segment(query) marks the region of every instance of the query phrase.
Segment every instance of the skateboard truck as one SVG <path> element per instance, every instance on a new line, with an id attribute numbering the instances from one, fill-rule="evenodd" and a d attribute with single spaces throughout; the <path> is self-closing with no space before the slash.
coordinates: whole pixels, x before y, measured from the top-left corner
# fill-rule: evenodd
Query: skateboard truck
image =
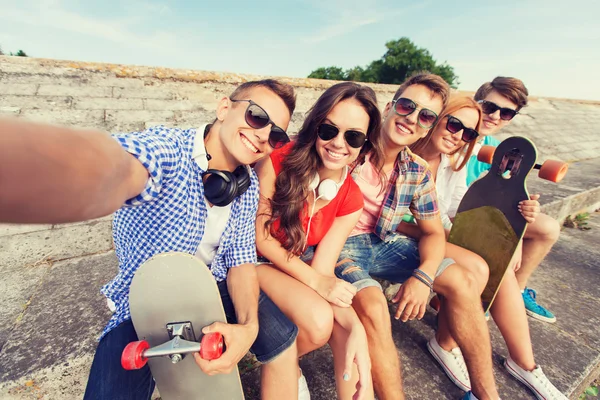
<path id="1" fill-rule="evenodd" d="M 193 327 L 190 322 L 181 322 L 175 323 L 167 324 L 167 330 L 171 339 L 167 342 L 151 348 L 148 342 L 144 340 L 132 342 L 127 345 L 123 351 L 121 359 L 121 363 L 124 369 L 129 370 L 141 369 L 147 362 L 149 358 L 166 356 L 170 358 L 171 362 L 175 364 L 183 360 L 187 353 L 191 353 L 198 352 L 203 359 L 210 360 L 216 359 L 220 357 L 223 351 L 223 338 L 221 334 L 217 332 L 204 335 L 200 343 L 195 341 Z"/>

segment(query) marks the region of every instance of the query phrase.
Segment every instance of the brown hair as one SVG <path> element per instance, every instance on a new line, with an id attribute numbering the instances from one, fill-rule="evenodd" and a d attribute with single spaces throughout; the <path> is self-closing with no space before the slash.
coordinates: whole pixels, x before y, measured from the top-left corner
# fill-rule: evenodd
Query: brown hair
<path id="1" fill-rule="evenodd" d="M 475 100 L 478 101 L 484 100 L 487 95 L 494 91 L 505 97 L 515 104 L 517 105 L 517 111 L 526 106 L 528 101 L 528 96 L 529 94 L 527 89 L 522 81 L 516 78 L 500 76 L 495 78 L 490 82 L 484 83 L 477 91 L 474 96 Z"/>
<path id="2" fill-rule="evenodd" d="M 291 85 L 272 79 L 265 79 L 263 80 L 246 82 L 237 87 L 229 97 L 233 99 L 241 99 L 250 89 L 258 87 L 263 87 L 268 89 L 274 93 L 282 99 L 288 109 L 291 117 L 294 111 L 296 103 L 296 98 L 293 87 Z"/>
<path id="3" fill-rule="evenodd" d="M 381 121 L 381 116 L 377 103 L 376 94 L 370 87 L 351 82 L 342 82 L 331 87 L 324 92 L 309 111 L 299 132 L 290 153 L 282 162 L 281 171 L 276 179 L 274 196 L 270 201 L 271 209 L 270 219 L 265 222 L 265 229 L 269 230 L 274 222 L 279 218 L 280 228 L 285 237 L 281 244 L 291 254 L 300 254 L 305 247 L 306 239 L 306 233 L 302 226 L 301 214 L 309 193 L 308 187 L 318 170 L 323 165 L 315 146 L 318 137 L 317 129 L 325 120 L 327 116 L 336 105 L 345 99 L 356 99 L 362 106 L 369 116 L 369 124 L 367 132 L 367 141 L 360 151 L 359 158 L 368 152 L 383 163 L 383 150 L 379 137 L 379 132 Z"/>
<path id="4" fill-rule="evenodd" d="M 410 146 L 410 149 L 416 154 L 420 156 L 431 140 L 432 135 L 438 127 L 445 130 L 444 122 L 448 116 L 460 109 L 465 108 L 471 108 L 477 110 L 479 117 L 475 128 L 479 133 L 483 114 L 480 106 L 473 98 L 463 95 L 452 95 L 449 100 L 448 104 L 444 109 L 436 122 L 428 132 L 426 136 L 420 139 Z M 452 158 L 454 171 L 459 171 L 465 166 L 469 159 L 478 140 L 473 140 L 463 145 L 449 153 Z"/>
<path id="5" fill-rule="evenodd" d="M 441 97 L 443 102 L 444 107 L 447 105 L 450 94 L 450 87 L 446 81 L 440 76 L 424 71 L 420 71 L 412 74 L 407 80 L 402 83 L 394 95 L 393 100 L 398 99 L 409 86 L 416 85 L 422 85 L 428 88 L 433 94 Z"/>

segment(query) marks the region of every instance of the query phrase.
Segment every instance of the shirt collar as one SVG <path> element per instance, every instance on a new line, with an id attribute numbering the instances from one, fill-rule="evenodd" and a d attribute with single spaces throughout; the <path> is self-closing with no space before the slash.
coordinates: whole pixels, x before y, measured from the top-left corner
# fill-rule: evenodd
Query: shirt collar
<path id="1" fill-rule="evenodd" d="M 205 124 L 196 130 L 196 134 L 194 140 L 194 144 L 193 148 L 192 157 L 198 166 L 205 172 L 208 168 L 208 162 L 207 153 L 204 142 L 205 132 L 209 124 Z"/>

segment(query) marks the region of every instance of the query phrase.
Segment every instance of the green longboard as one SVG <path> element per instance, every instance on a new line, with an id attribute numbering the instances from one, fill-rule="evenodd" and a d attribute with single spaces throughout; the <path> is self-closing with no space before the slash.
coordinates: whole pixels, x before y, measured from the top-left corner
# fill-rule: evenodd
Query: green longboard
<path id="1" fill-rule="evenodd" d="M 482 301 L 485 311 L 489 310 L 520 240 L 522 239 L 527 223 L 517 208 L 520 201 L 529 199 L 526 183 L 527 174 L 536 166 L 537 150 L 531 141 L 522 137 L 511 137 L 502 142 L 495 150 L 489 173 L 473 183 L 464 196 L 458 208 L 449 237 L 449 242 L 469 250 L 481 256 L 487 263 L 490 269 L 490 275 L 487 286 L 482 294 Z"/>
<path id="2" fill-rule="evenodd" d="M 185 323 L 186 341 L 199 342 L 202 337 L 201 329 L 217 321 L 226 322 L 226 318 L 215 279 L 206 265 L 193 255 L 182 253 L 165 253 L 153 257 L 140 266 L 134 276 L 130 289 L 129 301 L 132 321 L 140 341 L 145 340 L 153 349 L 170 341 L 173 325 Z M 215 400 L 244 400 L 239 373 L 236 366 L 231 373 L 212 376 L 205 375 L 195 362 L 192 354 L 186 354 L 181 361 L 175 363 L 167 356 L 148 358 L 148 363 L 162 400 L 192 400 L 196 399 Z"/>

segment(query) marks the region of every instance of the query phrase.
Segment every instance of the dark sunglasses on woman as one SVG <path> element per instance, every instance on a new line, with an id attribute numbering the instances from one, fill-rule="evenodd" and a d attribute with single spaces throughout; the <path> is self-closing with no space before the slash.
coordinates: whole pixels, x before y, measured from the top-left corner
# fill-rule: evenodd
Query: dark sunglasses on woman
<path id="1" fill-rule="evenodd" d="M 248 102 L 249 104 L 245 113 L 245 120 L 248 125 L 255 129 L 261 129 L 270 124 L 272 124 L 271 130 L 269 136 L 268 143 L 272 148 L 277 149 L 282 147 L 290 141 L 290 140 L 286 132 L 275 124 L 264 109 L 252 100 L 237 100 L 231 99 L 232 102 Z"/>
<path id="2" fill-rule="evenodd" d="M 434 111 L 424 108 L 419 109 L 417 105 L 413 100 L 406 98 L 399 98 L 392 101 L 392 104 L 396 113 L 401 116 L 407 116 L 411 114 L 417 110 L 419 110 L 418 117 L 418 123 L 422 128 L 427 129 L 431 128 L 437 120 L 438 116 Z"/>
<path id="3" fill-rule="evenodd" d="M 503 120 L 509 121 L 515 117 L 518 111 L 510 108 L 502 107 L 498 106 L 497 104 L 490 101 L 484 100 L 477 101 L 481 106 L 484 113 L 489 115 L 494 113 L 498 110 L 500 110 L 500 118 Z"/>
<path id="4" fill-rule="evenodd" d="M 474 129 L 470 128 L 466 128 L 462 122 L 458 118 L 448 115 L 447 120 L 446 129 L 453 134 L 454 134 L 462 130 L 462 139 L 465 143 L 469 143 L 478 137 L 479 133 Z"/>
<path id="5" fill-rule="evenodd" d="M 354 148 L 359 148 L 363 146 L 367 139 L 365 134 L 361 132 L 354 130 L 348 130 L 344 132 L 344 139 L 348 145 Z M 322 140 L 327 141 L 331 140 L 337 136 L 340 131 L 338 127 L 328 124 L 324 123 L 319 126 L 317 131 L 318 135 Z"/>

